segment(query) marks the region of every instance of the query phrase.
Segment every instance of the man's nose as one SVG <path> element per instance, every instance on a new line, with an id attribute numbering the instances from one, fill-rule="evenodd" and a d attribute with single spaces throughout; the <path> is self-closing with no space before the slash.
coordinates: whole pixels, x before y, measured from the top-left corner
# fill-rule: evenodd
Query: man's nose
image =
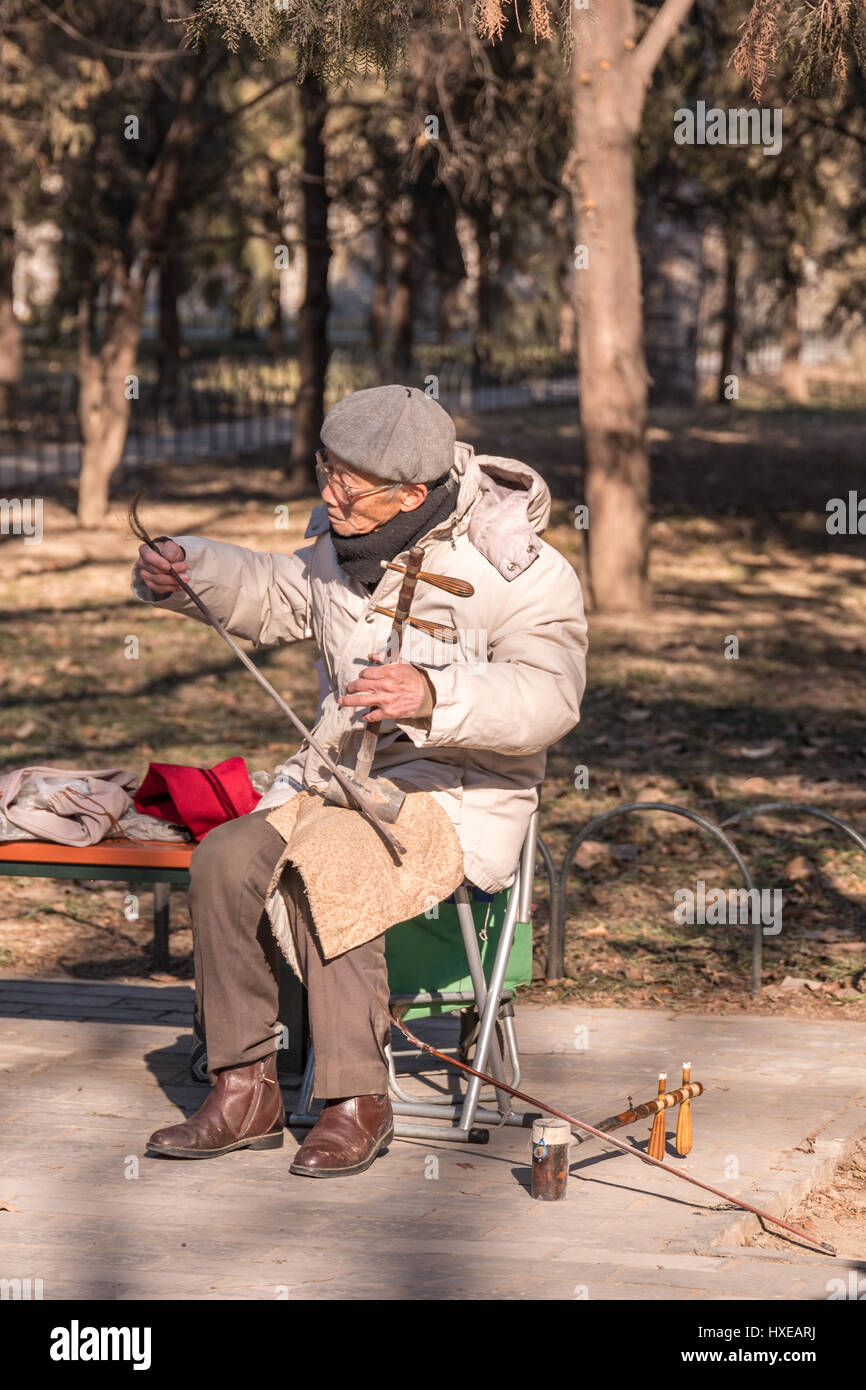
<path id="1" fill-rule="evenodd" d="M 322 494 L 323 498 L 327 498 L 327 494 L 331 494 L 329 500 L 334 504 L 344 508 L 350 504 L 342 493 L 329 480 Z"/>

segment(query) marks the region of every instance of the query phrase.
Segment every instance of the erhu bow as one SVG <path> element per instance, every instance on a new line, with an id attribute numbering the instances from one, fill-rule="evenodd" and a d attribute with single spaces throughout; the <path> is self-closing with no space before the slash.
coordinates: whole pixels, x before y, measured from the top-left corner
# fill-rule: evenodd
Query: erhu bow
<path id="1" fill-rule="evenodd" d="M 423 1042 L 411 1033 L 406 1026 L 389 1012 L 388 1016 L 410 1042 L 422 1051 L 483 1080 L 498 1090 L 504 1090 L 512 1096 L 566 1121 L 573 1126 L 612 1145 L 617 1149 L 674 1175 L 723 1199 L 725 1203 L 745 1210 L 772 1224 L 777 1226 L 835 1256 L 837 1252 L 833 1246 L 769 1213 L 700 1180 L 676 1167 L 613 1138 L 609 1133 L 567 1114 L 532 1096 L 469 1066 Z M 647 1104 L 647 1112 L 656 1107 L 664 1110 L 660 1097 Z M 622 1115 L 613 1120 L 622 1120 Z"/>
<path id="2" fill-rule="evenodd" d="M 169 572 L 209 624 L 230 648 L 297 730 L 301 733 L 331 772 L 356 807 L 371 823 L 384 840 L 398 863 L 405 848 L 391 829 L 383 822 L 366 796 L 335 762 L 256 666 L 229 634 L 203 601 L 169 563 Z M 139 492 L 129 506 L 129 524 L 134 535 L 146 544 L 164 559 L 158 543 L 149 534 L 138 516 Z"/>

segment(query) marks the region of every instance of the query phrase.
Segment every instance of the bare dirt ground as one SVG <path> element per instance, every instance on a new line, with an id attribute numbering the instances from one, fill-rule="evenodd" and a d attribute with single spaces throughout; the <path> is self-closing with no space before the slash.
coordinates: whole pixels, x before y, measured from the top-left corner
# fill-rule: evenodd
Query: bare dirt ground
<path id="1" fill-rule="evenodd" d="M 797 800 L 864 824 L 866 805 L 864 650 L 866 536 L 829 536 L 825 527 L 827 501 L 861 485 L 865 410 L 825 407 L 817 390 L 811 409 L 784 410 L 768 398 L 654 414 L 652 560 L 656 610 L 642 618 L 590 616 L 589 680 L 580 725 L 550 753 L 542 804 L 541 831 L 558 865 L 576 831 L 595 815 L 637 799 L 679 802 L 715 820 L 770 800 Z M 77 529 L 68 495 L 46 501 L 44 542 L 3 541 L 0 575 L 0 765 L 125 766 L 143 775 L 150 760 L 212 764 L 241 752 L 251 771 L 281 762 L 298 742 L 215 635 L 197 623 L 148 610 L 128 590 L 136 546 L 125 525 L 125 502 L 137 485 L 146 488 L 145 519 L 155 533 L 200 533 L 263 550 L 298 546 L 315 496 L 288 505 L 278 459 L 161 467 L 118 486 L 111 518 L 99 533 Z M 732 830 L 758 885 L 783 890 L 783 930 L 764 939 L 764 990 L 756 999 L 749 991 L 750 928 L 676 925 L 673 914 L 676 889 L 740 885 L 724 852 L 686 822 L 660 812 L 616 820 L 583 849 L 569 879 L 565 979 L 546 982 L 547 888 L 540 878 L 536 888 L 536 978 L 526 997 L 605 1005 L 866 1018 L 866 855 L 833 827 L 793 813 L 760 817 Z M 147 894 L 140 919 L 129 921 L 126 885 L 87 886 L 47 880 L 0 880 L 0 972 L 8 976 L 138 977 L 151 971 Z M 573 525 L 573 507 L 583 499 L 579 442 L 573 407 L 457 418 L 458 435 L 483 452 L 520 457 L 546 476 L 555 498 L 547 539 L 583 570 L 582 535 Z M 305 720 L 313 719 L 317 690 L 312 642 L 256 656 Z M 191 976 L 191 939 L 181 893 L 173 893 L 172 951 L 178 977 Z M 576 768 L 589 771 L 589 789 L 575 790 Z M 740 642 L 737 660 L 724 656 L 732 635 Z"/>

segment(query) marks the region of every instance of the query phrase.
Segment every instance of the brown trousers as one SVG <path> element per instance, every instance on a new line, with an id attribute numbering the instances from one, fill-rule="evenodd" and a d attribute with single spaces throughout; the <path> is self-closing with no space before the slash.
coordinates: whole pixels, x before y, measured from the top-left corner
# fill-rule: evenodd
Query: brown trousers
<path id="1" fill-rule="evenodd" d="M 280 1029 L 277 1021 L 279 949 L 263 906 L 273 870 L 286 844 L 266 819 L 266 813 L 254 812 L 211 830 L 192 855 L 190 897 L 194 941 L 197 1006 L 205 1033 L 209 1072 L 260 1060 L 276 1050 Z M 389 992 L 385 952 L 385 934 L 328 962 L 323 959 L 300 874 L 289 864 L 280 882 L 308 995 L 308 1005 L 315 1056 L 314 1094 L 325 1099 L 388 1092 L 388 1074 L 385 1047 L 391 1038 L 387 1013 Z"/>

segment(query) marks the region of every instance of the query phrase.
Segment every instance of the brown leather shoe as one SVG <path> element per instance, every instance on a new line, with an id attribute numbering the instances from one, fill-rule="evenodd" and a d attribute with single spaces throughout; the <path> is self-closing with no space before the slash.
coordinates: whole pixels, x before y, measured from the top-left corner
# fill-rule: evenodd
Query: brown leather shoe
<path id="1" fill-rule="evenodd" d="M 277 1075 L 276 1052 L 264 1059 L 238 1067 L 219 1070 L 215 1084 L 200 1110 L 186 1122 L 156 1131 L 151 1135 L 146 1148 L 146 1153 L 181 1158 L 212 1158 L 241 1148 L 268 1149 L 281 1147 L 284 1140 L 285 1113 Z"/>
<path id="2" fill-rule="evenodd" d="M 393 1138 L 394 1130 L 392 1107 L 387 1095 L 368 1095 L 328 1101 L 317 1122 L 303 1143 L 290 1167 L 290 1173 L 322 1178 L 351 1176 L 365 1171 Z"/>

